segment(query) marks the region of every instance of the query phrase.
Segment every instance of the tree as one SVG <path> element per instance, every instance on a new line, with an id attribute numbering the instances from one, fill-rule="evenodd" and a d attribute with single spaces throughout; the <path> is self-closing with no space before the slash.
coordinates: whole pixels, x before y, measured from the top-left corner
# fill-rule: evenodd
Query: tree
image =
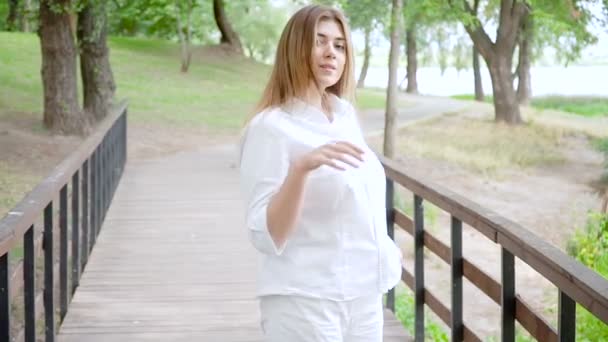
<path id="1" fill-rule="evenodd" d="M 403 12 L 405 23 L 405 49 L 407 56 L 407 72 L 403 82 L 407 79 L 406 93 L 418 93 L 417 75 L 419 54 L 423 53 L 424 50 L 431 51 L 430 42 L 435 42 L 438 47 L 438 55 L 443 74 L 448 62 L 447 48 L 447 44 L 449 37 L 445 31 L 445 24 L 449 22 L 449 17 L 437 5 L 427 1 L 410 0 L 404 2 Z"/>
<path id="2" fill-rule="evenodd" d="M 288 21 L 286 8 L 274 5 L 265 0 L 242 0 L 231 2 L 227 10 L 231 17 L 240 18 L 234 24 L 234 29 L 239 32 L 241 41 L 245 51 L 249 57 L 264 62 L 272 63 L 273 54 L 279 39 L 283 26 Z"/>
<path id="3" fill-rule="evenodd" d="M 232 49 L 236 52 L 242 54 L 243 52 L 242 45 L 238 35 L 233 29 L 227 16 L 225 12 L 225 8 L 223 0 L 213 0 L 213 10 L 214 16 L 216 23 L 221 35 L 220 43 L 228 45 Z"/>
<path id="4" fill-rule="evenodd" d="M 479 52 L 476 46 L 473 44 L 472 50 L 472 54 L 474 79 L 474 86 L 475 100 L 478 101 L 483 102 L 485 97 L 483 89 L 483 85 L 481 75 L 480 63 L 479 56 Z M 476 17 L 479 11 L 480 0 L 474 0 L 473 12 Z"/>
<path id="5" fill-rule="evenodd" d="M 523 19 L 520 28 L 518 46 L 518 65 L 516 69 L 517 73 L 516 74 L 518 79 L 517 92 L 517 100 L 519 104 L 527 105 L 532 97 L 531 80 L 531 48 L 533 36 L 533 16 L 529 15 Z"/>
<path id="6" fill-rule="evenodd" d="M 20 11 L 20 19 L 21 31 L 26 32 L 30 32 L 30 18 L 31 4 L 31 0 L 25 0 L 21 2 Z"/>
<path id="7" fill-rule="evenodd" d="M 390 158 L 394 157 L 395 152 L 394 148 L 396 133 L 397 101 L 398 94 L 397 83 L 397 73 L 399 61 L 400 39 L 400 32 L 402 29 L 402 0 L 393 0 L 392 4 L 390 28 L 391 36 L 390 43 L 389 66 L 389 75 L 388 79 L 385 121 L 384 142 L 383 151 L 384 155 Z"/>
<path id="8" fill-rule="evenodd" d="M 416 32 L 416 28 L 415 23 L 409 24 L 406 32 L 406 42 L 407 64 L 407 71 L 406 75 L 407 79 L 407 84 L 406 93 L 418 94 L 417 76 L 417 55 Z"/>
<path id="9" fill-rule="evenodd" d="M 363 0 L 353 1 L 343 0 L 340 3 L 343 8 L 346 16 L 348 17 L 350 26 L 352 30 L 361 30 L 364 34 L 364 41 L 363 62 L 357 84 L 358 89 L 364 87 L 364 85 L 368 70 L 372 53 L 372 34 L 374 30 L 380 27 L 385 20 L 386 14 L 385 9 L 389 3 L 385 0 Z"/>
<path id="10" fill-rule="evenodd" d="M 529 5 L 522 0 L 500 0 L 499 21 L 496 40 L 492 41 L 486 32 L 474 10 L 466 0 L 447 0 L 453 9 L 463 11 L 468 16 L 463 16 L 461 20 L 467 32 L 489 68 L 493 89 L 494 96 L 495 120 L 499 122 L 505 122 L 509 124 L 518 124 L 522 122 L 520 111 L 512 81 L 513 52 L 516 46 L 520 25 L 530 11 Z"/>
<path id="11" fill-rule="evenodd" d="M 474 80 L 474 84 L 475 100 L 478 101 L 483 102 L 485 98 L 482 81 L 479 54 L 479 52 L 474 44 L 471 50 L 472 52 L 473 66 Z"/>
<path id="12" fill-rule="evenodd" d="M 8 0 L 9 8 L 8 17 L 7 15 L 6 23 L 6 27 L 7 31 L 12 31 L 16 30 L 17 26 L 16 28 L 18 13 L 19 1 L 17 0 Z"/>
<path id="13" fill-rule="evenodd" d="M 177 30 L 181 48 L 181 72 L 186 73 L 189 68 L 192 54 L 191 43 L 191 17 L 192 11 L 195 5 L 195 0 L 189 0 L 185 1 L 176 0 L 174 4 Z M 185 27 L 183 26 L 181 16 L 182 18 L 182 6 L 185 7 L 185 14 L 186 18 Z"/>
<path id="14" fill-rule="evenodd" d="M 108 114 L 116 88 L 109 59 L 109 50 L 106 43 L 107 29 L 107 0 L 89 0 L 83 3 L 83 8 L 78 12 L 77 35 L 80 51 L 80 64 L 84 96 L 84 110 L 86 115 L 91 119 L 90 122 L 98 121 L 104 118 Z"/>
<path id="15" fill-rule="evenodd" d="M 42 75 L 44 99 L 44 125 L 49 129 L 55 132 L 69 134 L 84 134 L 89 126 L 86 119 L 78 105 L 76 74 L 76 53 L 73 36 L 70 26 L 70 12 L 72 4 L 70 0 L 41 0 L 39 13 L 40 17 L 40 26 L 39 31 L 42 59 Z"/>
<path id="16" fill-rule="evenodd" d="M 357 88 L 363 88 L 365 84 L 365 81 L 369 67 L 371 56 L 371 33 L 372 29 L 368 27 L 364 29 L 364 58 L 363 62 L 357 82 Z"/>

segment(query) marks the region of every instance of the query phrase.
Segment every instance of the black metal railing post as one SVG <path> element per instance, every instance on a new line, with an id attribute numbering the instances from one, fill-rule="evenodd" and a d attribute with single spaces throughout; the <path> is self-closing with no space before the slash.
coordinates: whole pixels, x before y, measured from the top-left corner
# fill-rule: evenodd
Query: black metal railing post
<path id="1" fill-rule="evenodd" d="M 54 304 L 54 282 L 53 269 L 54 265 L 53 252 L 53 204 L 51 201 L 46 207 L 44 211 L 44 230 L 43 234 L 44 258 L 44 297 L 45 319 L 45 342 L 54 342 L 55 330 L 55 321 L 54 317 L 55 313 Z"/>
<path id="2" fill-rule="evenodd" d="M 9 253 L 8 252 L 0 256 L 0 340 L 5 341 L 11 341 L 11 336 L 10 331 L 11 319 L 10 310 L 11 312 L 10 289 Z"/>
<path id="3" fill-rule="evenodd" d="M 76 171 L 72 177 L 72 200 L 71 204 L 72 214 L 71 213 L 72 220 L 71 224 L 72 234 L 71 240 L 72 244 L 72 268 L 71 277 L 72 281 L 71 294 L 73 296 L 79 284 L 80 272 L 80 223 L 79 217 L 80 211 L 80 177 L 79 171 Z"/>
<path id="4" fill-rule="evenodd" d="M 393 181 L 386 177 L 386 212 L 387 232 L 388 236 L 394 241 L 394 185 Z M 395 311 L 395 288 L 393 288 L 388 291 L 386 299 L 386 307 L 393 312 Z"/>
<path id="5" fill-rule="evenodd" d="M 424 294 L 425 290 L 424 281 L 424 217 L 423 198 L 417 195 L 414 195 L 414 248 L 415 252 L 414 271 L 414 278 L 415 316 L 415 342 L 423 342 L 425 334 L 424 309 Z"/>
<path id="6" fill-rule="evenodd" d="M 451 220 L 451 281 L 452 285 L 451 298 L 451 337 L 452 335 L 451 341 L 463 341 L 463 287 L 462 283 L 463 271 L 462 248 L 462 222 L 452 215 Z"/>
<path id="7" fill-rule="evenodd" d="M 24 236 L 23 246 L 24 248 L 24 258 L 23 263 L 24 267 L 24 271 L 23 275 L 24 279 L 24 303 L 25 337 L 25 342 L 36 342 L 36 319 L 35 302 L 36 298 L 35 279 L 35 274 L 36 270 L 35 265 L 34 231 L 34 224 L 27 231 Z"/>
<path id="8" fill-rule="evenodd" d="M 562 291 L 559 291 L 558 306 L 559 317 L 558 322 L 558 333 L 560 342 L 574 342 L 576 334 L 576 305 L 575 301 Z"/>
<path id="9" fill-rule="evenodd" d="M 67 313 L 68 297 L 68 250 L 67 203 L 67 185 L 64 185 L 60 191 L 60 212 L 59 221 L 60 237 L 59 246 L 60 250 L 59 269 L 59 278 L 60 286 L 59 285 L 60 323 Z"/>
<path id="10" fill-rule="evenodd" d="M 506 342 L 511 342 L 515 341 L 515 278 L 514 255 L 504 248 L 501 248 L 502 253 L 501 260 L 501 276 L 502 280 L 501 303 L 501 316 L 502 320 L 501 341 Z"/>
<path id="11" fill-rule="evenodd" d="M 88 245 L 89 247 L 89 233 L 88 233 L 91 221 L 90 216 L 91 214 L 89 210 L 90 204 L 89 188 L 90 180 L 89 166 L 90 162 L 90 157 L 84 161 L 82 168 L 82 225 L 81 258 L 80 272 L 82 272 L 87 264 L 89 252 Z"/>

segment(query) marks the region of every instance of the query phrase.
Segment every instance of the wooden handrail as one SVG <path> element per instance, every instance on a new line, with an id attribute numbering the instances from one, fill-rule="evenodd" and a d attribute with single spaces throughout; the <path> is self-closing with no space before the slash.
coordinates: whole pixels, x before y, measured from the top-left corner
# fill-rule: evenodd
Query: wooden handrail
<path id="1" fill-rule="evenodd" d="M 56 196 L 60 189 L 70 181 L 73 174 L 81 167 L 85 160 L 89 158 L 91 154 L 101 142 L 107 132 L 126 109 L 128 104 L 126 100 L 116 106 L 106 118 L 102 121 L 94 132 L 80 145 L 76 151 L 72 153 L 58 165 L 57 165 L 49 175 L 30 192 L 10 211 L 5 216 L 0 222 L 0 256 L 6 253 L 24 236 L 25 232 L 35 221 L 48 203 Z"/>
<path id="2" fill-rule="evenodd" d="M 432 203 L 452 215 L 453 218 L 469 225 L 497 244 L 501 245 L 504 250 L 526 263 L 559 288 L 562 293 L 581 305 L 608 325 L 608 281 L 595 272 L 540 238 L 522 226 L 457 194 L 427 180 L 394 161 L 378 154 L 378 156 L 384 167 L 389 182 L 394 181 L 421 198 Z M 515 317 L 528 328 L 535 327 L 536 333 L 541 336 L 550 336 L 548 340 L 555 340 L 558 334 L 540 317 L 534 313 L 520 297 L 515 296 Z M 495 301 L 500 304 L 500 284 L 469 262 L 463 258 L 465 271 L 464 275 Z M 447 263 L 451 263 L 451 249 L 424 230 L 421 236 L 425 246 Z M 393 207 L 393 220 L 389 225 L 395 223 L 415 237 L 415 221 Z M 476 284 L 476 280 L 471 278 L 483 281 L 483 284 Z M 407 278 L 413 277 L 411 273 L 407 273 Z M 413 288 L 413 279 L 409 285 Z M 497 285 L 499 293 L 495 293 Z"/>
<path id="3" fill-rule="evenodd" d="M 25 324 L 24 329 L 17 333 L 18 338 L 30 342 L 36 340 L 36 321 L 44 312 L 46 341 L 55 341 L 55 307 L 56 289 L 58 285 L 59 323 L 67 313 L 70 298 L 78 286 L 80 277 L 100 229 L 125 166 L 127 155 L 127 102 L 123 101 L 113 108 L 110 115 L 103 120 L 83 143 L 57 166 L 0 221 L 0 340 L 11 340 L 11 322 L 14 317 L 10 304 L 17 292 L 23 291 Z M 22 241 L 25 256 L 13 268 L 9 261 L 9 252 Z M 36 288 L 36 280 L 39 276 L 35 266 L 41 260 L 44 265 L 44 293 L 40 294 Z M 56 258 L 54 245 L 58 246 L 58 258 Z M 43 216 L 42 224 L 38 219 Z"/>

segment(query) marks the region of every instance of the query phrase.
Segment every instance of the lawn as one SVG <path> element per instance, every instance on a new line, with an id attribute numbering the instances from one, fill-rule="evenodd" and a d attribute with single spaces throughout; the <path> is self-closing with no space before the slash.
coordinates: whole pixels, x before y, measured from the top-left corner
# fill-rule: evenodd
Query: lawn
<path id="1" fill-rule="evenodd" d="M 534 97 L 531 102 L 532 107 L 542 110 L 547 109 L 555 110 L 579 115 L 587 117 L 608 117 L 608 97 L 578 96 L 547 96 L 543 97 Z M 452 98 L 466 100 L 474 100 L 474 95 L 469 94 L 453 95 Z M 491 96 L 486 96 L 484 100 L 486 102 L 491 103 L 493 100 Z"/>

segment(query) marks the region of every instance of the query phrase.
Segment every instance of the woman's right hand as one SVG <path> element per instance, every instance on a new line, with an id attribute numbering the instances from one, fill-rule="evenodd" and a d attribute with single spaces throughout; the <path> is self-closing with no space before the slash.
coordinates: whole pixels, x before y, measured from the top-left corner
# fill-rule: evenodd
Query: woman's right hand
<path id="1" fill-rule="evenodd" d="M 364 152 L 362 149 L 351 143 L 346 141 L 336 141 L 321 146 L 302 156 L 294 162 L 293 166 L 298 172 L 307 173 L 316 169 L 323 165 L 329 166 L 339 170 L 344 170 L 346 169 L 335 162 L 338 160 L 354 167 L 359 167 L 353 160 L 348 158 L 348 156 L 352 157 L 360 161 L 363 161 L 362 155 Z"/>

